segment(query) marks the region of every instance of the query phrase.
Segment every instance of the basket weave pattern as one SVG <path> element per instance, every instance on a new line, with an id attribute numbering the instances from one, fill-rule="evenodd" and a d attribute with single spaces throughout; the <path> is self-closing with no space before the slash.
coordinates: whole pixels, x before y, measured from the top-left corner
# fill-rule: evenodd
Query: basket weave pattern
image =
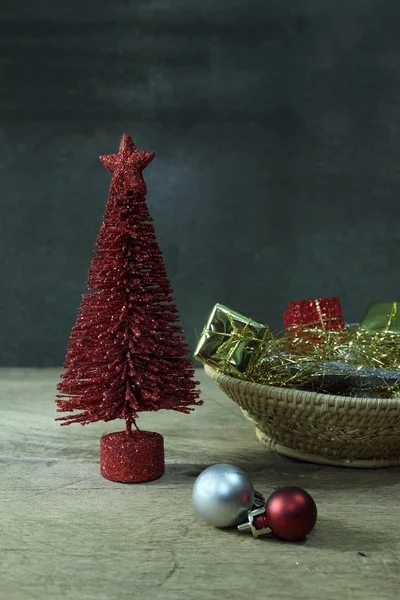
<path id="1" fill-rule="evenodd" d="M 274 387 L 243 381 L 223 374 L 206 365 L 205 372 L 220 388 L 224 393 L 238 404 L 246 417 L 256 425 L 256 434 L 259 440 L 268 447 L 288 456 L 312 462 L 353 467 L 379 467 L 400 465 L 400 399 L 364 398 L 347 397 Z"/>

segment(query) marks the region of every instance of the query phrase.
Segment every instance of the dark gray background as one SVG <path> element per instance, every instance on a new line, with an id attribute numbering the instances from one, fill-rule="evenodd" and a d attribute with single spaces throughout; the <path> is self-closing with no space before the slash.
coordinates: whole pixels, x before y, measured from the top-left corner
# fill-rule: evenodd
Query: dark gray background
<path id="1" fill-rule="evenodd" d="M 179 306 L 183 325 L 192 346 L 214 303 L 219 301 L 279 328 L 282 324 L 282 313 L 289 300 L 339 294 L 347 321 L 359 320 L 370 300 L 399 298 L 400 255 L 400 3 L 396 0 L 310 0 L 298 1 L 266 0 L 119 0 L 19 1 L 15 3 L 1 1 L 1 106 L 1 224 L 0 365 L 60 365 L 85 285 L 87 269 L 107 198 L 110 175 L 97 160 L 98 154 L 116 151 L 122 131 L 130 132 L 139 147 L 156 151 L 156 159 L 146 171 L 148 200 Z"/>

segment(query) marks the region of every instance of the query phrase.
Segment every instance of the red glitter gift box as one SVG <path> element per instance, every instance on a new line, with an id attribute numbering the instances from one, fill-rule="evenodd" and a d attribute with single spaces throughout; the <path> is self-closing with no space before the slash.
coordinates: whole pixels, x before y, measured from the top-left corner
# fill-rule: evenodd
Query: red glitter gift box
<path id="1" fill-rule="evenodd" d="M 339 297 L 330 297 L 324 298 L 290 302 L 284 313 L 284 325 L 286 330 L 296 336 L 302 335 L 302 329 L 307 328 L 319 328 L 328 331 L 339 330 L 345 328 L 341 309 Z"/>

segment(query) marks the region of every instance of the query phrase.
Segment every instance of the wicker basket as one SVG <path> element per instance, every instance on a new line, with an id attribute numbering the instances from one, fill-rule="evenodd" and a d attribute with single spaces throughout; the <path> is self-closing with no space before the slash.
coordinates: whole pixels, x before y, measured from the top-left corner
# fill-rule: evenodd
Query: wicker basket
<path id="1" fill-rule="evenodd" d="M 247 418 L 256 425 L 256 434 L 258 439 L 269 448 L 289 457 L 317 463 L 351 467 L 376 468 L 400 465 L 400 399 L 364 398 L 347 397 L 273 387 L 244 381 L 225 375 L 206 365 L 205 372 L 227 395 L 238 404 Z"/>

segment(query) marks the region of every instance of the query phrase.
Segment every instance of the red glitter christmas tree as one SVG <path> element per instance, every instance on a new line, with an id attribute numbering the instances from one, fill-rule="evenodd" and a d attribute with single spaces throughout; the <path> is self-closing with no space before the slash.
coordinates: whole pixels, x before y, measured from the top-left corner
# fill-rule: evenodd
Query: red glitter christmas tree
<path id="1" fill-rule="evenodd" d="M 57 404 L 59 412 L 80 412 L 58 418 L 64 425 L 121 419 L 126 420 L 126 430 L 102 436 L 100 446 L 100 463 L 102 475 L 108 479 L 127 482 L 151 480 L 161 476 L 164 471 L 163 436 L 154 432 L 140 431 L 136 423 L 139 412 L 167 409 L 188 413 L 199 403 L 192 360 L 188 356 L 189 349 L 185 342 L 171 288 L 145 198 L 147 190 L 141 173 L 154 157 L 153 153 L 136 149 L 129 135 L 124 134 L 117 154 L 101 156 L 100 160 L 113 174 L 103 223 L 99 232 L 87 282 L 89 292 L 83 295 L 77 321 L 71 333 L 62 379 L 58 386 Z"/>

